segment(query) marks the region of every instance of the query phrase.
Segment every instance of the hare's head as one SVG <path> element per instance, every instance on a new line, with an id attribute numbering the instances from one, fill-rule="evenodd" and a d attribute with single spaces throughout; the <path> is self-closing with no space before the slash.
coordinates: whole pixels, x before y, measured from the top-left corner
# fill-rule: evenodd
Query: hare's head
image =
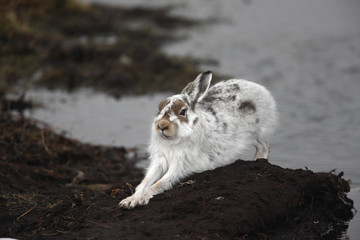
<path id="1" fill-rule="evenodd" d="M 210 71 L 199 74 L 194 81 L 189 83 L 183 90 L 181 94 L 175 95 L 161 101 L 158 113 L 154 121 L 154 126 L 158 135 L 165 140 L 172 140 L 190 136 L 194 128 L 198 121 L 198 117 L 195 111 L 196 104 L 202 100 L 206 94 L 210 84 L 212 76 L 212 73 Z"/>

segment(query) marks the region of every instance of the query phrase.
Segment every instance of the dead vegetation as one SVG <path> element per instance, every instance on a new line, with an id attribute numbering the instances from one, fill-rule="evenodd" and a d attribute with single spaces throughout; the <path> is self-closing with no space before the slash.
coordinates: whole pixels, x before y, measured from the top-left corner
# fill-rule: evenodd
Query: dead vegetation
<path id="1" fill-rule="evenodd" d="M 180 28 L 198 26 L 198 22 L 169 15 L 170 8 L 155 9 L 133 8 L 107 8 L 102 6 L 81 4 L 73 0 L 6 0 L 1 3 L 0 28 L 0 93 L 6 92 L 13 86 L 22 86 L 23 90 L 30 86 L 44 86 L 50 88 L 63 88 L 71 91 L 79 87 L 91 87 L 97 90 L 105 91 L 115 96 L 132 93 L 136 94 L 163 91 L 178 91 L 191 79 L 197 75 L 200 61 L 192 58 L 171 57 L 164 54 L 162 50 L 163 45 L 177 40 L 181 38 L 175 31 Z"/>
<path id="2" fill-rule="evenodd" d="M 141 172 L 125 161 L 126 149 L 86 145 L 74 140 L 68 139 L 55 133 L 44 124 L 1 112 L 0 117 L 0 216 L 2 224 L 0 236 L 45 236 L 62 233 L 82 227 L 87 226 L 83 219 L 89 214 L 95 198 L 110 197 L 111 187 L 125 181 L 135 181 L 140 178 Z M 47 231 L 49 228 L 57 230 L 55 232 Z"/>

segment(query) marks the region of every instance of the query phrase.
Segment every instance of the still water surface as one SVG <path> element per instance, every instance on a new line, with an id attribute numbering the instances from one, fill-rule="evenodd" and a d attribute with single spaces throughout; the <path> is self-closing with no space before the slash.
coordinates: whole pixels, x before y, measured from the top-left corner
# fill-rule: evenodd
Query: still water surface
<path id="1" fill-rule="evenodd" d="M 220 62 L 217 67 L 211 67 L 213 71 L 257 82 L 269 88 L 277 100 L 281 117 L 281 124 L 273 143 L 272 158 L 284 167 L 310 167 L 315 170 L 329 171 L 335 168 L 345 172 L 346 177 L 351 176 L 354 186 L 360 186 L 360 71 L 360 2 L 355 0 L 301 0 L 269 0 L 265 1 L 237 0 L 212 1 L 208 0 L 187 1 L 174 0 L 86 0 L 88 1 L 127 6 L 142 6 L 157 7 L 178 4 L 172 13 L 176 15 L 199 19 L 212 19 L 214 23 L 194 29 L 180 31 L 179 35 L 188 35 L 188 40 L 165 46 L 166 53 L 177 55 L 189 55 L 202 58 L 210 58 Z"/>
<path id="2" fill-rule="evenodd" d="M 218 60 L 219 65 L 210 69 L 216 72 L 254 81 L 264 85 L 272 92 L 278 104 L 282 122 L 272 144 L 271 162 L 288 168 L 302 168 L 306 166 L 315 171 L 344 171 L 346 178 L 352 180 L 352 196 L 358 207 L 360 199 L 360 69 L 360 2 L 355 0 L 301 0 L 269 0 L 265 1 L 239 0 L 215 1 L 211 0 L 183 1 L 173 0 L 179 6 L 173 10 L 173 14 L 200 19 L 215 19 L 214 24 L 204 26 L 194 29 L 178 31 L 178 35 L 188 35 L 188 40 L 165 46 L 165 51 L 170 54 L 185 55 Z M 147 144 L 149 135 L 149 128 L 158 103 L 167 94 L 123 98 L 118 101 L 107 96 L 86 90 L 71 94 L 59 92 L 51 93 L 41 90 L 35 90 L 28 93 L 30 97 L 46 103 L 46 108 L 36 109 L 29 115 L 47 122 L 62 131 L 66 131 L 73 137 L 90 143 L 131 146 Z M 116 4 L 128 6 L 166 6 L 171 1 L 159 0 L 86 0 L 110 4 Z M 347 235 L 351 240 L 359 239 L 360 233 L 359 213 L 350 224 Z M 244 158 L 250 157 L 252 153 L 248 153 Z"/>

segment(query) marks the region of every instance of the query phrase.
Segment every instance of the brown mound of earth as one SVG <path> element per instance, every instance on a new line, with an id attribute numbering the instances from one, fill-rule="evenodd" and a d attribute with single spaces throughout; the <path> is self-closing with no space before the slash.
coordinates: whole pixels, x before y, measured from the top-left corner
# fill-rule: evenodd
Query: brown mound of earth
<path id="1" fill-rule="evenodd" d="M 331 173 L 315 173 L 309 170 L 292 170 L 273 165 L 265 160 L 249 161 L 239 160 L 233 164 L 224 167 L 194 175 L 172 189 L 151 199 L 149 205 L 131 210 L 118 209 L 117 205 L 120 200 L 130 194 L 134 187 L 142 178 L 141 172 L 129 164 L 124 157 L 126 153 L 125 149 L 88 146 L 52 133 L 50 129 L 37 127 L 35 123 L 28 120 L 0 114 L 0 233 L 0 237 L 12 237 L 20 239 L 207 239 L 335 239 L 337 235 L 346 228 L 345 222 L 353 217 L 352 209 L 353 203 L 346 195 L 349 190 L 349 184 L 338 175 Z"/>

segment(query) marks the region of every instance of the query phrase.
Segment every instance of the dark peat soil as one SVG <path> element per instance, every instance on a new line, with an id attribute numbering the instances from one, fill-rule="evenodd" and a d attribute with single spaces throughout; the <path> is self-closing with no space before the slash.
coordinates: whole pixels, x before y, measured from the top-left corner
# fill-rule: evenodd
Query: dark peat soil
<path id="1" fill-rule="evenodd" d="M 180 183 L 171 190 L 154 197 L 147 206 L 137 208 L 131 211 L 118 208 L 117 204 L 123 198 L 130 195 L 143 176 L 141 171 L 132 166 L 125 157 L 127 150 L 122 148 L 115 148 L 86 145 L 54 133 L 47 127 L 31 120 L 0 113 L 0 237 L 13 237 L 19 239 L 207 239 L 336 239 L 337 234 L 346 229 L 344 222 L 352 218 L 353 202 L 345 196 L 349 189 L 349 183 L 342 178 L 342 174 L 326 173 L 315 173 L 309 170 L 292 170 L 273 165 L 266 160 L 248 161 L 239 160 L 230 165 L 191 176 Z"/>

